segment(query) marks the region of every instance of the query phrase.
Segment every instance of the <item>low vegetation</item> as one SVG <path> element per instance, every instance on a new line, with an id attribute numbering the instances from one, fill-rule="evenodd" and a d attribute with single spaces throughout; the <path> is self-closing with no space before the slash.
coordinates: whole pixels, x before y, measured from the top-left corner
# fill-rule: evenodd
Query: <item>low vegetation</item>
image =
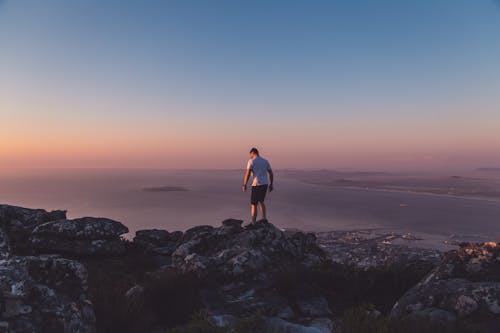
<path id="1" fill-rule="evenodd" d="M 326 296 L 330 306 L 335 312 L 340 313 L 353 306 L 366 303 L 372 304 L 380 311 L 384 313 L 388 312 L 399 298 L 433 268 L 425 265 L 393 265 L 385 267 L 365 270 L 352 266 L 330 263 L 323 266 L 306 269 L 297 267 L 291 268 L 285 268 L 279 271 L 274 277 L 273 285 L 283 296 L 290 300 L 300 295 L 300 291 L 315 293 Z"/>
<path id="2" fill-rule="evenodd" d="M 342 317 L 341 330 L 342 333 L 476 333 L 474 329 L 460 322 L 454 323 L 436 323 L 425 320 L 399 320 L 391 318 L 388 314 L 376 317 L 373 312 L 374 306 L 366 303 L 347 310 Z"/>
<path id="3" fill-rule="evenodd" d="M 160 273 L 148 274 L 155 266 L 150 255 L 144 255 L 129 242 L 127 256 L 116 259 L 86 261 L 89 273 L 89 293 L 96 313 L 98 333 L 132 333 L 152 331 L 170 333 L 230 333 L 225 330 L 216 327 L 203 311 L 200 299 L 202 284 L 195 276 L 182 274 L 173 270 L 165 270 Z M 425 275 L 431 267 L 403 266 L 392 266 L 378 269 L 362 270 L 354 267 L 331 263 L 323 266 L 306 269 L 297 267 L 284 267 L 275 273 L 270 284 L 283 296 L 292 302 L 306 292 L 325 296 L 335 313 L 346 313 L 342 322 L 342 332 L 378 332 L 413 332 L 404 329 L 404 324 L 389 319 L 387 313 L 398 298 Z M 264 332 L 262 314 L 255 314 L 255 316 L 240 320 L 230 332 L 237 333 Z M 381 311 L 382 315 L 378 318 L 370 317 L 367 305 Z M 138 284 L 143 287 L 139 292 L 126 295 L 127 291 Z M 419 332 L 427 332 L 423 322 L 419 326 L 412 323 L 411 327 L 420 327 Z M 208 282 L 203 281 L 205 287 Z"/>

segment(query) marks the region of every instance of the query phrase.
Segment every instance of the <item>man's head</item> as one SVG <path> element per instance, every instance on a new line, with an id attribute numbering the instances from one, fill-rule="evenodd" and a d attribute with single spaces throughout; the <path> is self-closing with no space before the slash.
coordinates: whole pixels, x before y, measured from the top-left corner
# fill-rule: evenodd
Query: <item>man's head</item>
<path id="1" fill-rule="evenodd" d="M 258 156 L 259 156 L 259 152 L 257 148 L 255 148 L 255 147 L 251 149 L 250 152 L 250 158 L 252 158 L 252 159 Z"/>

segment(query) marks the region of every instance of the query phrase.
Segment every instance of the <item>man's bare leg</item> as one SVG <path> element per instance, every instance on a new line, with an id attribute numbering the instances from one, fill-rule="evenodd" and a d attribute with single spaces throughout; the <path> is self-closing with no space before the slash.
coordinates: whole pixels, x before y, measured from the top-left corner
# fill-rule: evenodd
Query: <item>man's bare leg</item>
<path id="1" fill-rule="evenodd" d="M 251 207 L 251 211 L 252 223 L 255 223 L 257 218 L 257 209 L 256 205 L 252 204 Z"/>
<path id="2" fill-rule="evenodd" d="M 264 203 L 262 202 L 258 202 L 259 208 L 261 212 L 262 218 L 265 220 L 267 220 L 266 213 L 266 207 Z"/>

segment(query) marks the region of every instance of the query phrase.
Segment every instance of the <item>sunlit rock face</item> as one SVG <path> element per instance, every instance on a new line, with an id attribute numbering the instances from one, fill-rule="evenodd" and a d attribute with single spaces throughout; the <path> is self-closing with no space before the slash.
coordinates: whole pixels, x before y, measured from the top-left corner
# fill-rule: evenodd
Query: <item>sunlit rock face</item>
<path id="1" fill-rule="evenodd" d="M 87 271 L 83 265 L 75 261 L 53 256 L 42 256 L 38 257 L 27 256 L 23 257 L 15 257 L 0 262 L 0 332 L 19 333 L 37 333 L 41 332 L 62 333 L 95 333 L 95 318 L 93 308 L 86 295 L 87 285 Z"/>
<path id="2" fill-rule="evenodd" d="M 456 250 L 447 253 L 440 264 L 433 270 L 419 283 L 405 294 L 395 305 L 392 311 L 393 316 L 402 318 L 423 317 L 439 321 L 453 321 L 466 318 L 468 322 L 475 324 L 484 331 L 491 329 L 495 331 L 500 323 L 500 244 L 490 242 L 481 244 L 467 244 Z"/>
<path id="3" fill-rule="evenodd" d="M 30 240 L 33 247 L 42 252 L 47 253 L 65 253 L 79 255 L 115 255 L 125 253 L 125 247 L 119 236 L 128 232 L 128 228 L 119 222 L 104 218 L 83 217 L 78 219 L 70 220 L 64 219 L 45 223 L 38 225 L 32 232 Z"/>

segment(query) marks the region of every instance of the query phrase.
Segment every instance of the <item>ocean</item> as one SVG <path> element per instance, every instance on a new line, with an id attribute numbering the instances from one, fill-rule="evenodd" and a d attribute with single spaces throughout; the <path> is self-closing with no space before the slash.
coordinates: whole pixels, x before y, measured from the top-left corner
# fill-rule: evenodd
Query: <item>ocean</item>
<path id="1" fill-rule="evenodd" d="M 0 174 L 0 203 L 36 208 L 67 210 L 70 218 L 86 216 L 102 216 L 120 221 L 129 227 L 131 233 L 126 237 L 132 237 L 136 230 L 148 228 L 166 229 L 170 231 L 187 229 L 196 225 L 219 225 L 225 218 L 236 218 L 249 222 L 249 193 L 241 193 L 243 170 L 121 170 L 104 169 L 100 170 L 47 170 L 3 170 Z M 440 239 L 457 238 L 476 240 L 500 240 L 500 202 L 492 200 L 364 189 L 341 188 L 307 183 L 300 180 L 282 176 L 283 172 L 277 171 L 275 189 L 266 199 L 269 221 L 282 228 L 296 228 L 309 231 L 346 230 L 357 229 L 379 229 L 385 232 L 410 232 Z"/>

